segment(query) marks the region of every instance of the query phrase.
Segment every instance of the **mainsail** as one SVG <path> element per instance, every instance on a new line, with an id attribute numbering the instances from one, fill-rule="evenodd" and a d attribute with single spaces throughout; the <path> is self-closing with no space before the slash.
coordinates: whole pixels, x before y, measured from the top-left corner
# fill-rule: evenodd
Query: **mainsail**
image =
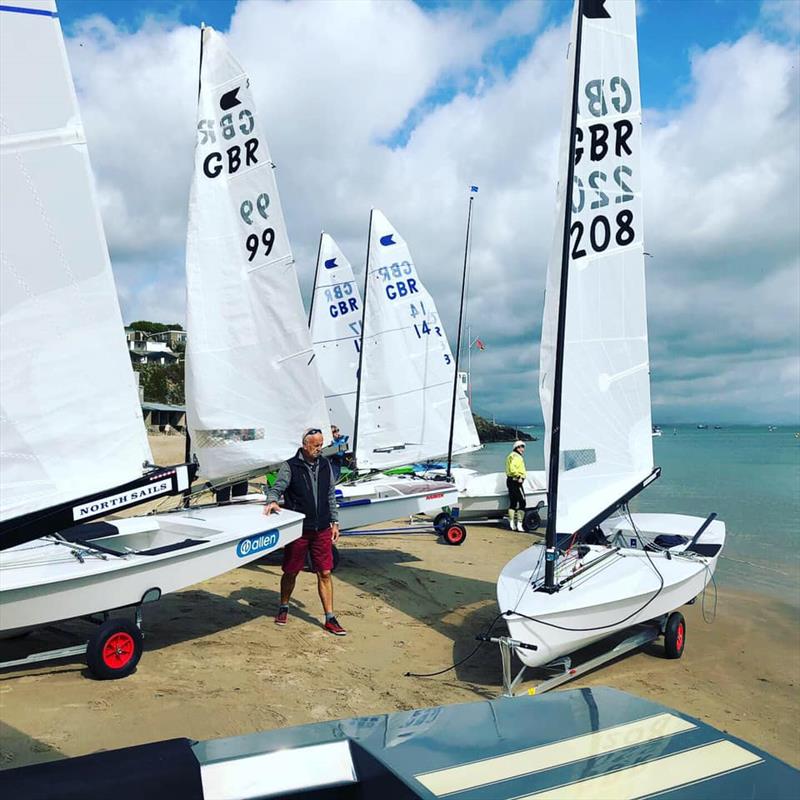
<path id="1" fill-rule="evenodd" d="M 320 428 L 329 438 L 329 423 L 274 175 L 260 116 L 256 110 L 247 76 L 228 50 L 223 38 L 211 28 L 202 29 L 202 49 L 194 180 L 191 191 L 186 257 L 188 330 L 186 376 L 187 412 L 193 448 L 205 478 L 214 479 L 248 472 L 291 456 L 305 428 Z"/>
<path id="2" fill-rule="evenodd" d="M 144 462 L 151 459 L 96 197 L 84 134 L 55 5 L 47 0 L 17 0 L 11 5 L 0 5 L 0 263 L 0 375 L 0 520 L 13 519 L 140 478 Z"/>
<path id="3" fill-rule="evenodd" d="M 341 433 L 353 437 L 362 311 L 360 292 L 350 263 L 329 234 L 322 232 L 320 242 L 310 316 L 310 331 L 331 422 L 339 426 Z"/>
<path id="4" fill-rule="evenodd" d="M 570 534 L 597 517 L 653 472 L 640 165 L 641 116 L 636 33 L 635 4 L 626 0 L 581 0 L 575 5 L 568 61 L 570 88 L 562 124 L 557 219 L 547 278 L 540 364 L 540 398 L 546 425 L 545 459 L 552 464 L 548 479 L 551 507 L 556 506 L 556 531 Z M 569 182 L 573 112 L 576 116 L 574 131 L 574 177 Z M 572 204 L 567 215 L 567 197 Z"/>
<path id="5" fill-rule="evenodd" d="M 368 254 L 356 444 L 356 459 L 359 469 L 383 469 L 447 454 L 455 364 L 446 335 L 432 298 L 420 280 L 406 243 L 382 213 L 375 209 L 371 215 Z M 481 446 L 463 389 L 458 386 L 453 453 L 469 452 Z"/>

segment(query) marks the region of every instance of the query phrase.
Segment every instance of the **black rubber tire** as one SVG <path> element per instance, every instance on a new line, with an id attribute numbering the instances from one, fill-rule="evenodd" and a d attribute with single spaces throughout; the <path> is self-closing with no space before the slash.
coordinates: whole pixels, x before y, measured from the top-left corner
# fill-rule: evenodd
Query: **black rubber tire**
<path id="1" fill-rule="evenodd" d="M 685 648 L 686 636 L 686 626 L 684 616 L 679 612 L 675 611 L 670 614 L 665 627 L 664 640 L 665 656 L 669 659 L 677 659 L 681 657 Z"/>
<path id="2" fill-rule="evenodd" d="M 438 533 L 443 534 L 446 528 L 452 524 L 454 520 L 451 514 L 447 512 L 441 512 L 433 519 L 433 527 Z"/>
<path id="3" fill-rule="evenodd" d="M 332 545 L 332 551 L 333 561 L 332 572 L 337 569 L 340 559 L 340 552 L 336 546 L 337 545 Z M 305 566 L 305 570 L 309 572 L 314 572 L 313 564 L 310 551 L 306 553 Z"/>
<path id="4" fill-rule="evenodd" d="M 453 523 L 445 529 L 442 534 L 444 540 L 446 544 L 454 546 L 460 546 L 467 539 L 467 531 L 463 525 L 457 523 Z"/>
<path id="5" fill-rule="evenodd" d="M 523 529 L 527 532 L 532 532 L 538 529 L 542 524 L 542 520 L 537 509 L 528 509 L 525 513 L 523 520 Z"/>
<path id="6" fill-rule="evenodd" d="M 143 638 L 141 630 L 132 620 L 121 618 L 113 618 L 107 620 L 98 627 L 89 638 L 87 645 L 86 659 L 89 670 L 97 679 L 104 680 L 120 679 L 129 676 L 136 668 L 143 652 Z"/>

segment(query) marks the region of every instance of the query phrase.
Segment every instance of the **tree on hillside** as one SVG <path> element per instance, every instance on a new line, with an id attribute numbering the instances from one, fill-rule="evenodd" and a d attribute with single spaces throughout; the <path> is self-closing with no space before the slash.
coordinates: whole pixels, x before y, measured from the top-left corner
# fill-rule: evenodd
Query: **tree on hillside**
<path id="1" fill-rule="evenodd" d="M 184 367 L 182 363 L 169 364 L 171 365 L 149 364 L 133 364 L 134 370 L 139 373 L 140 386 L 143 388 L 144 401 L 174 405 L 183 405 L 185 401 L 184 382 Z"/>
<path id="2" fill-rule="evenodd" d="M 127 327 L 131 329 L 142 331 L 148 333 L 159 333 L 171 330 L 183 330 L 182 326 L 177 323 L 168 324 L 143 320 L 131 322 Z"/>

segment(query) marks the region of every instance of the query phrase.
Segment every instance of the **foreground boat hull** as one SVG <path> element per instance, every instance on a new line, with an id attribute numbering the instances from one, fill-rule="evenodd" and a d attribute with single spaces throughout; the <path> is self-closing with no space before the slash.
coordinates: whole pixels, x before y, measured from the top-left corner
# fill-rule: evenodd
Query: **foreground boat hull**
<path id="1" fill-rule="evenodd" d="M 153 598 L 185 588 L 255 560 L 299 537 L 302 532 L 302 515 L 286 510 L 269 517 L 263 516 L 263 496 L 254 501 L 193 508 L 176 512 L 114 521 L 115 532 L 83 543 L 59 544 L 50 539 L 43 539 L 3 551 L 0 560 L 0 633 L 93 614 L 141 603 L 146 595 Z M 114 555 L 90 548 L 98 545 L 123 555 Z"/>
<path id="2" fill-rule="evenodd" d="M 662 534 L 690 537 L 699 529 L 703 519 L 682 515 L 634 514 L 635 531 L 628 518 L 611 520 L 603 524 L 604 534 L 618 543 L 616 547 L 589 545 L 583 557 L 561 558 L 556 573 L 556 581 L 564 583 L 560 590 L 552 594 L 539 590 L 544 578 L 545 550 L 544 545 L 534 545 L 518 555 L 505 566 L 498 581 L 498 602 L 512 638 L 533 646 L 536 650 L 517 648 L 516 653 L 524 665 L 532 667 L 541 666 L 636 624 L 658 618 L 689 602 L 700 593 L 711 579 L 725 539 L 725 527 L 721 521 L 712 522 L 699 541 L 709 554 L 682 555 L 687 543 L 666 550 L 648 551 L 639 546 L 639 537 L 649 544 Z"/>
<path id="3" fill-rule="evenodd" d="M 0 788 L 5 796 L 33 800 L 52 797 L 53 785 L 64 795 L 83 796 L 88 785 L 96 796 L 234 800 L 261 797 L 361 798 L 365 800 L 395 798 L 493 798 L 497 800 L 524 797 L 573 798 L 631 798 L 658 796 L 712 800 L 747 797 L 789 800 L 800 791 L 800 772 L 753 746 L 673 709 L 604 686 L 535 697 L 527 696 L 345 719 L 204 742 L 172 740 L 0 772 Z"/>

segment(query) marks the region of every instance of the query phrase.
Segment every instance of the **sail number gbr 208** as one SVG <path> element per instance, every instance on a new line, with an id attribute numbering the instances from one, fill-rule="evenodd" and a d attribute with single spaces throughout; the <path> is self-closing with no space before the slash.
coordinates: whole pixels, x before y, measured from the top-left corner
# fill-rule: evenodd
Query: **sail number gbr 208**
<path id="1" fill-rule="evenodd" d="M 626 161 L 633 160 L 634 150 L 638 148 L 639 137 L 634 134 L 634 122 L 624 115 L 632 109 L 632 93 L 626 80 L 618 75 L 607 79 L 591 79 L 584 84 L 580 99 L 582 108 L 575 134 L 575 171 L 572 190 L 572 221 L 570 227 L 570 253 L 573 260 L 629 245 L 637 239 L 634 208 L 633 169 Z M 638 151 L 635 155 L 638 164 Z"/>

